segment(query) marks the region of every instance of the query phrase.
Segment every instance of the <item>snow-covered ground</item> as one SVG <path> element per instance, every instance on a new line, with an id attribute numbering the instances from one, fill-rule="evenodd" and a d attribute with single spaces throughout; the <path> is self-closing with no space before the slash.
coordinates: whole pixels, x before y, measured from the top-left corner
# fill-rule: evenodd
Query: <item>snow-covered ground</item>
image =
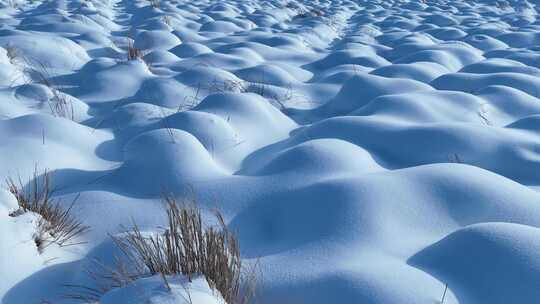
<path id="1" fill-rule="evenodd" d="M 91 281 L 85 271 L 95 259 L 110 260 L 116 249 L 109 236 L 136 222 L 141 230 L 152 232 L 164 225 L 165 218 L 160 197 L 164 190 L 180 198 L 195 197 L 203 210 L 220 209 L 241 243 L 243 263 L 260 265 L 257 304 L 394 303 L 440 303 L 444 296 L 444 303 L 480 304 L 537 303 L 540 298 L 540 177 L 540 25 L 538 0 L 195 0 L 0 0 L 0 178 L 30 178 L 36 168 L 50 170 L 57 198 L 65 205 L 79 197 L 71 213 L 92 229 L 71 246 L 49 246 L 40 253 L 33 240 L 37 218 L 32 214 L 9 216 L 18 206 L 15 197 L 2 185 L 0 192 L 0 298 L 2 304 L 76 303 L 65 297 L 65 284 L 86 285 Z M 100 303 L 186 303 L 183 278 L 170 278 L 173 291 L 167 291 L 158 277 L 149 277 L 103 295 Z M 202 280 L 195 280 L 192 304 L 219 303 Z"/>

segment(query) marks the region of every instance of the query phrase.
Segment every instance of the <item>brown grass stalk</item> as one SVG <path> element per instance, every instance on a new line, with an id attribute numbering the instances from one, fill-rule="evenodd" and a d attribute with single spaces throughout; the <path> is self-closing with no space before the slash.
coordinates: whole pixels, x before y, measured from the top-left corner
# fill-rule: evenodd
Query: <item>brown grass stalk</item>
<path id="1" fill-rule="evenodd" d="M 158 275 L 162 278 L 166 287 L 170 288 L 166 276 L 171 275 L 183 275 L 190 281 L 198 276 L 204 276 L 213 291 L 217 291 L 228 304 L 243 304 L 249 301 L 255 290 L 255 274 L 253 270 L 248 277 L 247 292 L 241 292 L 241 286 L 245 283 L 242 279 L 242 264 L 239 244 L 234 234 L 227 227 L 223 217 L 219 211 L 214 212 L 218 226 L 208 226 L 203 223 L 200 210 L 194 202 L 186 202 L 178 203 L 173 197 L 165 196 L 164 201 L 166 207 L 167 223 L 165 230 L 151 235 L 143 234 L 135 222 L 129 230 L 119 236 L 111 236 L 114 242 L 120 250 L 122 258 L 116 262 L 125 261 L 109 269 L 102 267 L 106 274 L 98 274 L 91 272 L 92 278 L 97 282 L 98 288 L 75 287 L 76 294 L 70 298 L 99 300 L 99 296 L 114 288 L 122 287 L 138 278 L 149 276 Z"/>
<path id="2" fill-rule="evenodd" d="M 34 241 L 40 253 L 48 246 L 53 243 L 62 246 L 76 245 L 77 243 L 72 242 L 76 237 L 88 231 L 89 227 L 84 225 L 77 219 L 70 214 L 75 204 L 78 197 L 74 199 L 67 209 L 62 208 L 60 202 L 51 198 L 52 191 L 50 173 L 45 170 L 40 181 L 37 169 L 34 171 L 33 178 L 28 183 L 28 189 L 24 190 L 23 182 L 20 178 L 16 181 L 10 177 L 6 181 L 8 191 L 14 195 L 18 204 L 18 209 L 8 214 L 13 217 L 19 216 L 28 212 L 32 212 L 40 216 L 37 222 L 36 231 L 34 235 Z"/>

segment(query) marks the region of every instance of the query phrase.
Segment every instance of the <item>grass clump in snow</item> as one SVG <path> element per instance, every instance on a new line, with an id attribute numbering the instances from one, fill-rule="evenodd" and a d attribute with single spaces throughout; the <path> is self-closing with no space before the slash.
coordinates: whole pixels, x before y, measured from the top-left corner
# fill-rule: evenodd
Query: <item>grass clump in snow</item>
<path id="1" fill-rule="evenodd" d="M 21 71 L 21 76 L 14 79 L 14 82 L 21 78 L 25 84 L 38 83 L 43 85 L 50 89 L 52 97 L 47 99 L 47 103 L 53 116 L 66 118 L 71 120 L 75 120 L 75 115 L 72 100 L 67 95 L 60 91 L 59 86 L 54 80 L 57 76 L 53 69 L 44 62 L 36 58 L 31 58 L 26 56 L 15 46 L 10 43 L 3 47 L 6 51 L 6 55 L 12 65 L 14 65 Z"/>
<path id="2" fill-rule="evenodd" d="M 8 44 L 9 45 L 5 46 L 6 54 L 11 64 L 12 63 L 13 65 L 19 56 L 19 53 L 16 47 L 13 46 Z"/>
<path id="3" fill-rule="evenodd" d="M 226 226 L 223 218 L 219 211 L 215 211 L 215 216 L 219 223 L 219 228 L 203 226 L 200 209 L 193 203 L 178 204 L 173 197 L 165 197 L 168 225 L 165 231 L 151 236 L 144 236 L 136 226 L 124 236 L 112 238 L 126 256 L 134 263 L 143 265 L 151 275 L 159 274 L 166 275 L 182 274 L 191 281 L 193 276 L 202 275 L 206 278 L 211 288 L 218 291 L 227 303 L 236 303 L 239 293 L 241 270 L 241 262 L 239 246 L 237 239 Z"/>
<path id="4" fill-rule="evenodd" d="M 150 4 L 150 6 L 156 9 L 158 9 L 160 6 L 160 4 L 158 0 L 148 0 Z"/>
<path id="5" fill-rule="evenodd" d="M 24 189 L 22 180 L 19 178 L 17 182 L 13 178 L 8 178 L 6 182 L 8 190 L 16 198 L 18 205 L 18 209 L 8 214 L 12 217 L 16 217 L 28 212 L 31 212 L 39 215 L 34 236 L 34 241 L 39 252 L 42 253 L 47 246 L 54 243 L 60 246 L 75 245 L 72 240 L 78 236 L 88 231 L 89 227 L 84 225 L 77 219 L 71 215 L 71 211 L 76 201 L 75 199 L 67 209 L 62 208 L 60 202 L 51 198 L 52 191 L 50 173 L 45 170 L 40 180 L 37 169 L 36 169 L 27 189 Z"/>
<path id="6" fill-rule="evenodd" d="M 86 301 L 98 301 L 102 295 L 115 288 L 124 287 L 140 278 L 157 275 L 162 278 L 165 286 L 169 287 L 166 276 L 177 275 L 184 275 L 190 282 L 197 277 L 204 276 L 212 290 L 218 292 L 226 303 L 233 304 L 247 303 L 255 292 L 255 271 L 248 272 L 247 287 L 244 292 L 240 292 L 243 281 L 239 242 L 233 233 L 227 227 L 223 217 L 219 211 L 214 211 L 217 226 L 208 226 L 203 223 L 200 210 L 194 202 L 186 202 L 178 203 L 173 197 L 165 196 L 164 200 L 166 208 L 167 224 L 164 231 L 158 232 L 152 235 L 141 232 L 135 223 L 132 228 L 119 236 L 112 236 L 113 241 L 121 251 L 121 256 L 115 256 L 115 264 L 112 268 L 96 261 L 97 266 L 88 272 L 97 284 L 98 288 L 66 285 L 76 292 L 68 297 Z M 103 272 L 98 274 L 95 269 L 99 269 Z"/>
<path id="7" fill-rule="evenodd" d="M 131 30 L 127 35 L 126 39 L 127 43 L 127 48 L 126 52 L 127 56 L 127 61 L 138 60 L 140 60 L 147 64 L 143 57 L 146 55 L 143 49 L 142 49 L 135 47 L 135 45 L 133 37 Z"/>
<path id="8" fill-rule="evenodd" d="M 50 70 L 45 64 L 37 62 L 34 68 L 28 69 L 28 73 L 33 74 L 33 78 L 37 78 L 38 82 L 48 87 L 51 91 L 53 96 L 48 100 L 48 104 L 52 115 L 56 117 L 60 117 L 72 120 L 76 119 L 75 118 L 75 114 L 73 104 L 71 100 L 57 88 L 57 87 L 51 80 L 53 76 L 50 71 Z"/>
<path id="9" fill-rule="evenodd" d="M 34 58 L 27 57 L 20 53 L 17 48 L 11 46 L 8 50 L 8 57 L 13 64 L 19 66 L 23 75 L 23 79 L 26 84 L 34 83 L 38 83 L 43 85 L 50 89 L 52 97 L 47 99 L 47 103 L 50 109 L 51 114 L 56 117 L 60 117 L 72 120 L 75 120 L 75 115 L 73 103 L 71 99 L 59 89 L 59 85 L 54 80 L 56 76 L 52 68 L 42 61 Z"/>
<path id="10" fill-rule="evenodd" d="M 127 59 L 128 61 L 140 59 L 143 60 L 144 54 L 143 50 L 140 49 L 135 47 L 134 46 L 133 40 L 129 37 L 128 36 L 127 43 L 128 41 L 127 48 Z"/>

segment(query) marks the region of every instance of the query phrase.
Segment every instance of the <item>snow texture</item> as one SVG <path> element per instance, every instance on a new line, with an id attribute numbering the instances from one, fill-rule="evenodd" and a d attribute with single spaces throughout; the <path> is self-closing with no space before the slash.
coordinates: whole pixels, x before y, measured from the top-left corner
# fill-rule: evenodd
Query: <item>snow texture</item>
<path id="1" fill-rule="evenodd" d="M 206 216 L 215 206 L 222 211 L 230 228 L 237 233 L 245 266 L 257 263 L 262 276 L 257 289 L 258 304 L 402 303 L 440 303 L 446 289 L 444 304 L 478 304 L 539 303 L 540 293 L 540 103 L 540 0 L 235 0 L 0 0 L 0 180 L 19 176 L 26 182 L 36 168 L 51 170 L 55 197 L 66 206 L 78 196 L 73 215 L 91 228 L 74 246 L 49 246 L 40 254 L 32 240 L 38 215 L 28 213 L 15 218 L 8 215 L 17 208 L 16 198 L 2 186 L 0 190 L 0 304 L 77 303 L 65 297 L 64 284 L 92 284 L 84 270 L 96 259 L 110 262 L 116 250 L 110 237 L 135 222 L 144 232 L 157 232 L 166 223 L 160 196 L 165 189 L 179 199 L 195 197 Z M 143 278 L 126 287 L 112 290 L 101 297 L 101 304 L 186 303 L 186 287 L 195 304 L 222 303 L 203 278 L 188 282 L 182 277 L 168 278 L 173 291 L 167 291 L 160 276 Z"/>

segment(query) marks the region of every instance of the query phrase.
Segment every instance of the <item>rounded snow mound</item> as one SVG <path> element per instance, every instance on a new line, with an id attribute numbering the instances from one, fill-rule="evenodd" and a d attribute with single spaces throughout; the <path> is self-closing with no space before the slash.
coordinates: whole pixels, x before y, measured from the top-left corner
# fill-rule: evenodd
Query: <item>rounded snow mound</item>
<path id="1" fill-rule="evenodd" d="M 192 89 L 185 85 L 171 78 L 159 77 L 161 78 L 150 78 L 143 81 L 135 96 L 134 95 L 135 100 L 142 101 L 164 107 L 177 109 L 180 107 L 186 106 L 186 102 L 192 101 L 188 100 L 192 93 Z"/>
<path id="2" fill-rule="evenodd" d="M 249 143 L 244 136 L 222 117 L 211 113 L 199 111 L 188 111 L 184 112 L 176 113 L 165 118 L 159 123 L 160 126 L 167 125 L 173 128 L 183 130 L 191 134 L 198 139 L 215 160 L 220 162 L 224 167 L 234 170 L 245 156 L 245 155 L 251 151 Z"/>
<path id="3" fill-rule="evenodd" d="M 83 121 L 91 117 L 88 114 L 89 106 L 79 99 L 55 89 L 39 84 L 26 84 L 16 88 L 14 93 L 17 100 L 32 109 L 58 117 L 69 119 L 78 122 Z"/>
<path id="4" fill-rule="evenodd" d="M 192 110 L 212 113 L 219 116 L 224 119 L 241 132 L 244 138 L 248 138 L 256 142 L 263 141 L 267 143 L 273 139 L 281 138 L 288 135 L 296 125 L 292 120 L 274 107 L 265 99 L 257 94 L 249 93 L 222 93 L 211 95 L 207 97 L 196 107 Z"/>
<path id="5" fill-rule="evenodd" d="M 256 170 L 251 169 L 249 175 L 267 175 L 289 173 L 299 174 L 304 176 L 315 175 L 321 175 L 328 176 L 336 174 L 351 173 L 359 174 L 378 171 L 382 169 L 375 161 L 367 151 L 355 145 L 345 141 L 334 139 L 318 139 L 308 141 L 282 151 L 274 155 L 274 158 L 269 161 Z M 248 174 L 246 171 L 242 174 Z"/>
<path id="6" fill-rule="evenodd" d="M 204 45 L 199 43 L 193 42 L 187 42 L 182 44 L 181 44 L 171 49 L 170 48 L 170 52 L 181 58 L 187 58 L 196 56 L 207 53 L 212 53 L 213 51 L 211 49 Z"/>
<path id="7" fill-rule="evenodd" d="M 205 90 L 212 92 L 223 90 L 227 90 L 239 92 L 243 89 L 243 81 L 230 72 L 222 69 L 210 66 L 206 66 L 205 64 L 200 64 L 194 66 L 174 78 L 180 82 L 195 88 L 199 87 Z"/>
<path id="8" fill-rule="evenodd" d="M 41 169 L 73 168 L 82 169 L 101 169 L 112 166 L 112 161 L 118 157 L 117 145 L 109 142 L 114 138 L 109 132 L 90 128 L 67 119 L 54 117 L 50 115 L 40 114 L 31 114 L 0 121 L 0 139 L 3 144 L 0 148 L 0 154 L 9 151 L 11 156 L 0 159 L 0 165 L 7 176 L 19 174 L 24 177 L 30 176 L 37 165 Z"/>
<path id="9" fill-rule="evenodd" d="M 294 77 L 285 70 L 278 66 L 269 64 L 264 64 L 244 69 L 236 71 L 235 74 L 239 77 L 249 82 L 265 84 L 280 86 L 286 86 L 298 82 Z"/>
<path id="10" fill-rule="evenodd" d="M 436 243 L 427 247 L 412 257 L 408 262 L 446 282 L 461 303 L 527 303 L 540 296 L 540 291 L 537 286 L 540 279 L 540 228 L 510 223 L 483 223 L 465 227 L 452 233 Z"/>
<path id="11" fill-rule="evenodd" d="M 159 129 L 143 133 L 129 141 L 124 148 L 124 154 L 125 164 L 145 168 L 152 168 L 157 171 L 171 172 L 178 176 L 192 177 L 194 179 L 205 177 L 210 177 L 221 171 L 214 166 L 212 158 L 201 143 L 192 135 L 184 131 L 173 129 Z M 163 170 L 156 170 L 159 168 Z"/>
<path id="12" fill-rule="evenodd" d="M 7 36 L 5 32 L 0 35 L 0 45 L 4 46 L 8 46 L 15 49 L 18 57 L 23 64 L 31 66 L 41 72 L 47 74 L 59 72 L 60 73 L 81 67 L 91 59 L 85 49 L 73 41 L 63 37 L 46 33 L 42 33 L 39 35 L 35 35 L 22 31 L 14 31 Z"/>
<path id="13" fill-rule="evenodd" d="M 237 25 L 231 22 L 225 21 L 214 21 L 212 22 L 204 23 L 200 29 L 202 31 L 212 32 L 225 33 L 229 33 L 242 31 L 243 29 Z"/>
<path id="14" fill-rule="evenodd" d="M 483 122 L 478 113 L 486 102 L 484 99 L 468 94 L 462 92 L 440 91 L 431 90 L 433 91 L 424 91 L 391 95 L 386 95 L 378 97 L 365 106 L 349 114 L 354 115 L 360 115 L 364 116 L 371 115 L 405 121 L 419 123 L 439 123 L 446 122 L 448 123 L 460 121 L 465 122 L 481 123 Z"/>
<path id="15" fill-rule="evenodd" d="M 536 97 L 539 96 L 540 78 L 536 76 L 518 73 L 505 72 L 505 73 L 478 74 L 468 73 L 457 73 L 444 75 L 434 80 L 431 84 L 433 87 L 439 90 L 451 90 L 469 92 L 476 92 L 486 87 L 496 85 L 511 87 L 522 91 L 528 94 Z"/>
<path id="16" fill-rule="evenodd" d="M 164 128 L 145 132 L 130 140 L 124 147 L 124 163 L 115 172 L 115 184 L 130 189 L 136 185 L 138 192 L 142 195 L 149 193 L 159 193 L 161 188 L 172 192 L 184 190 L 194 182 L 210 180 L 224 176 L 226 172 L 216 164 L 210 153 L 206 149 L 193 135 L 184 131 L 166 127 Z"/>
<path id="17" fill-rule="evenodd" d="M 172 48 L 180 44 L 181 40 L 176 36 L 168 31 L 158 30 L 151 31 L 144 31 L 140 33 L 135 37 L 134 46 L 136 48 L 144 50 L 153 50 L 158 49 L 167 50 Z"/>
<path id="18" fill-rule="evenodd" d="M 116 304 L 120 303 L 141 304 L 163 304 L 167 303 L 184 304 L 225 304 L 224 300 L 209 287 L 208 283 L 204 277 L 200 277 L 190 280 L 181 276 L 167 277 L 167 284 L 161 276 L 156 275 L 151 277 L 138 279 L 124 287 L 111 290 L 101 297 L 100 304 Z"/>
<path id="19" fill-rule="evenodd" d="M 176 62 L 181 59 L 172 53 L 164 50 L 156 50 L 144 55 L 143 60 L 148 64 L 154 66 L 159 65 L 163 65 L 172 64 Z"/>
<path id="20" fill-rule="evenodd" d="M 434 90 L 429 85 L 416 81 L 408 79 L 390 78 L 367 74 L 361 74 L 352 77 L 344 83 L 338 94 L 331 100 L 322 106 L 314 110 L 324 116 L 343 115 L 364 106 L 377 97 L 385 95 L 403 93 L 417 91 L 423 91 Z"/>
<path id="21" fill-rule="evenodd" d="M 414 62 L 416 63 L 404 64 L 395 64 L 384 66 L 372 71 L 371 74 L 391 78 L 402 78 L 414 80 L 426 83 L 428 83 L 440 76 L 444 74 L 448 73 L 448 69 L 441 65 L 437 63 L 429 62 Z"/>

